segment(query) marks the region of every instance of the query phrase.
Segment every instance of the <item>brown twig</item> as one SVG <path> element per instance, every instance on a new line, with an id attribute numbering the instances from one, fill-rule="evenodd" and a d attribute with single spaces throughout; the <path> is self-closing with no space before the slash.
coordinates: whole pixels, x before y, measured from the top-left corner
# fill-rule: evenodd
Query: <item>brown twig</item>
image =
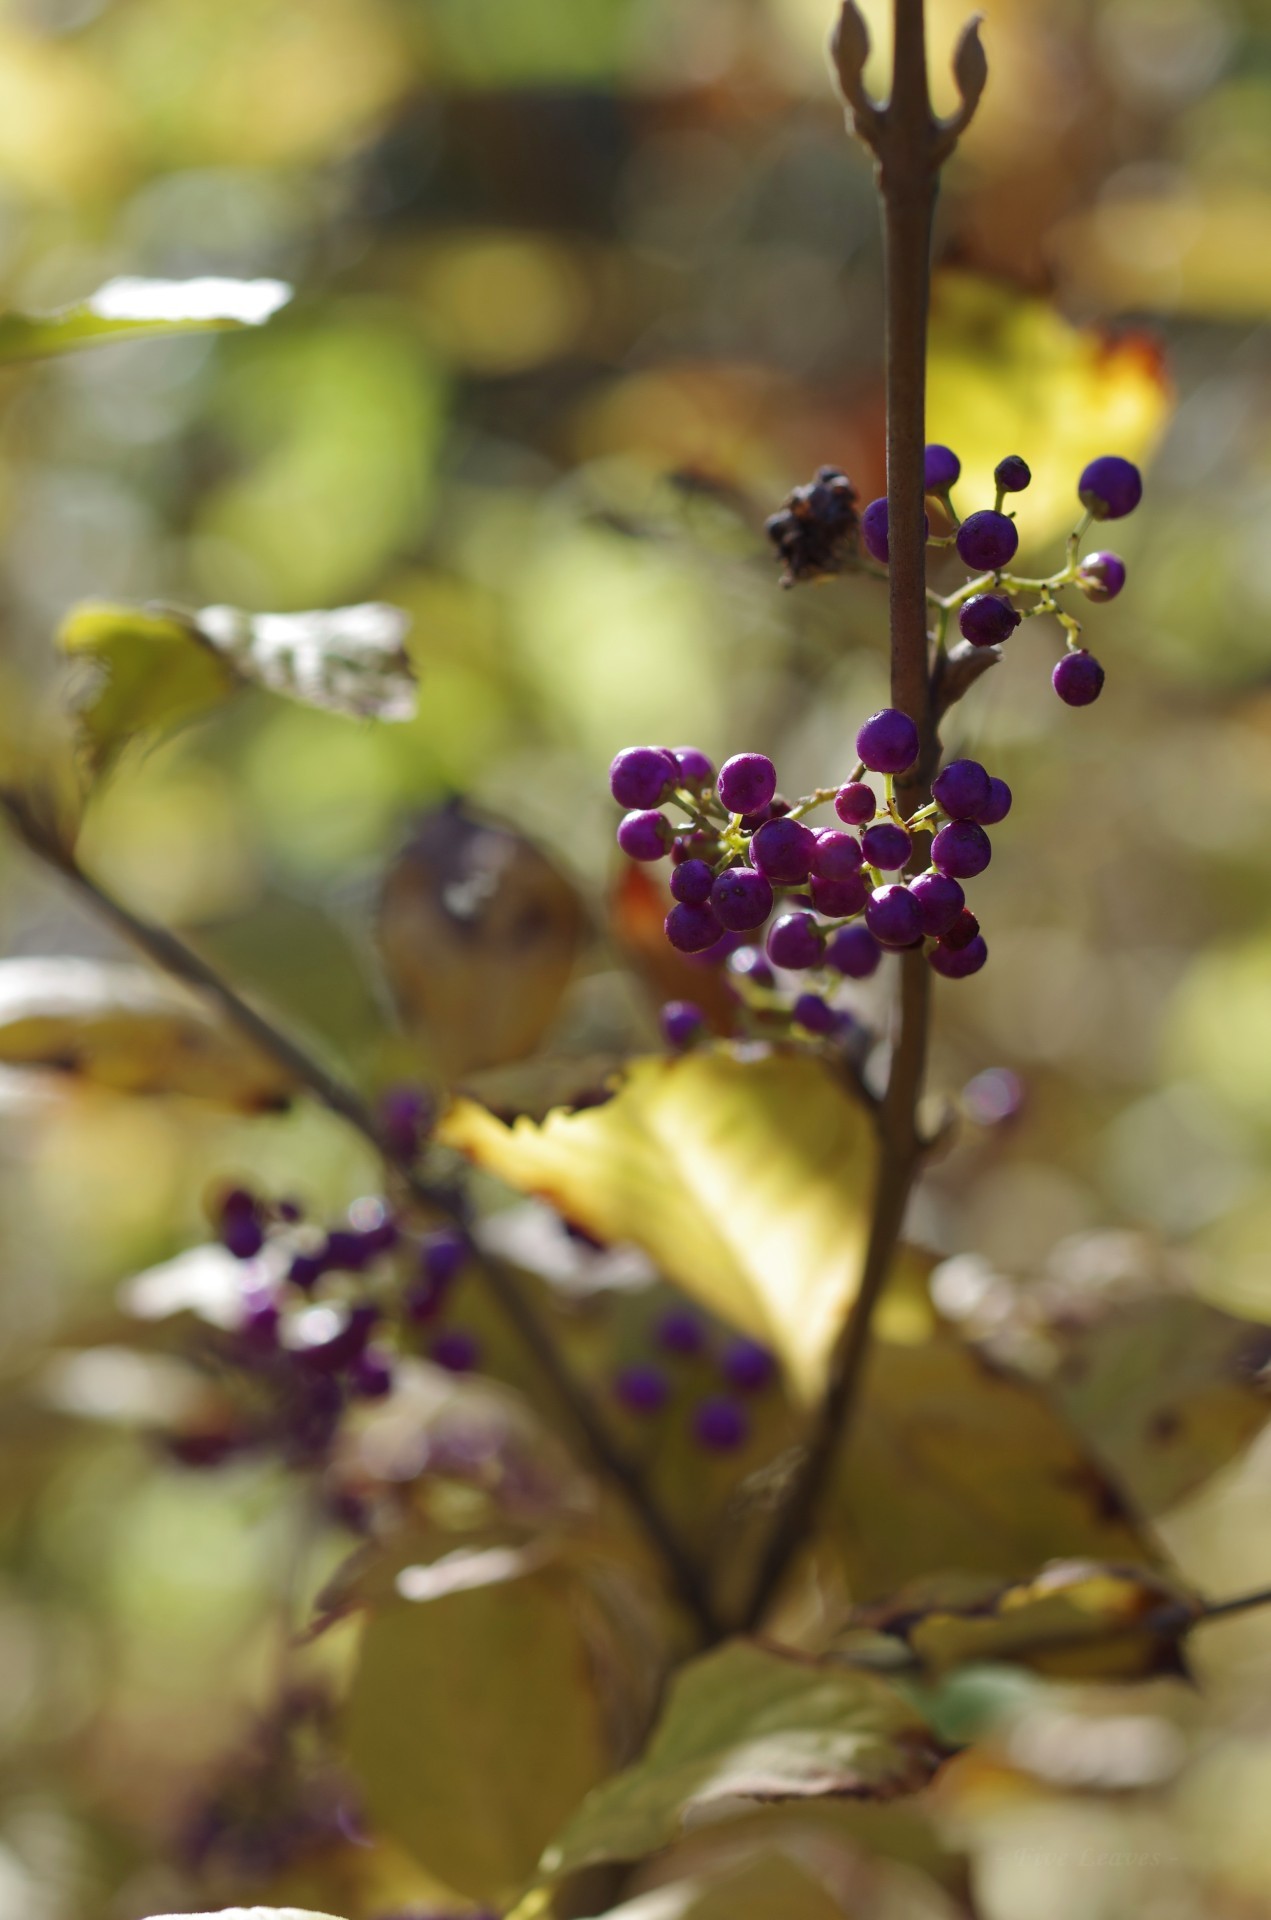
<path id="1" fill-rule="evenodd" d="M 131 911 L 81 867 L 68 837 L 29 795 L 0 790 L 0 806 L 20 840 L 44 863 L 59 873 L 92 908 L 160 969 L 180 981 L 217 1008 L 229 1024 L 363 1137 L 393 1169 L 416 1201 L 453 1217 L 452 1205 L 421 1174 L 410 1155 L 386 1137 L 373 1112 L 356 1090 L 325 1066 L 311 1051 L 251 1005 L 218 971 L 171 931 Z M 707 1642 L 719 1639 L 721 1630 L 701 1573 L 680 1542 L 636 1467 L 616 1440 L 583 1384 L 576 1378 L 511 1267 L 483 1251 L 479 1267 L 492 1298 L 542 1372 L 584 1438 L 596 1462 L 618 1488 L 658 1554 L 681 1599 Z"/>
<path id="2" fill-rule="evenodd" d="M 862 77 L 870 46 L 865 25 L 852 0 L 845 0 L 830 50 L 854 132 L 875 153 L 884 231 L 886 298 L 886 380 L 891 702 L 914 719 L 921 740 L 918 762 L 900 784 L 904 812 L 924 803 L 938 762 L 940 695 L 931 661 L 927 625 L 924 508 L 925 386 L 932 222 L 941 166 L 971 118 L 984 83 L 985 68 L 975 20 L 964 33 L 954 62 L 962 103 L 958 113 L 941 122 L 929 104 L 923 0 L 893 0 L 895 55 L 891 97 L 883 108 L 868 97 Z M 759 1622 L 806 1536 L 851 1419 L 867 1354 L 873 1313 L 892 1265 L 910 1193 L 924 1152 L 917 1115 L 926 1064 L 931 976 L 921 949 L 902 955 L 898 1020 L 887 1085 L 878 1115 L 880 1156 L 868 1244 L 858 1293 L 832 1362 L 829 1386 L 808 1440 L 804 1462 L 765 1549 L 746 1619 Z"/>

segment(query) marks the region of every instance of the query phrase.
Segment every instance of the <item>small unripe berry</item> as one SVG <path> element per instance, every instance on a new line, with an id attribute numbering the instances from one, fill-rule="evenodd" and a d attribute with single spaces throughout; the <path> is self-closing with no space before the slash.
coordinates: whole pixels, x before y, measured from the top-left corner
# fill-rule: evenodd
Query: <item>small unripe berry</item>
<path id="1" fill-rule="evenodd" d="M 617 831 L 617 841 L 620 848 L 629 858 L 643 863 L 661 860 L 670 850 L 674 835 L 669 823 L 661 812 L 649 809 L 625 813 Z"/>
<path id="2" fill-rule="evenodd" d="M 987 772 L 980 763 L 967 759 L 951 761 L 937 776 L 932 787 L 933 797 L 944 812 L 956 820 L 979 820 L 990 801 L 990 781 Z"/>
<path id="3" fill-rule="evenodd" d="M 762 925 L 772 911 L 773 903 L 772 886 L 765 876 L 750 868 L 729 868 L 714 879 L 710 899 L 710 905 L 719 923 L 732 931 L 748 931 Z"/>
<path id="4" fill-rule="evenodd" d="M 946 978 L 959 979 L 967 977 L 979 971 L 984 965 L 989 955 L 983 937 L 977 934 L 972 941 L 960 949 L 952 949 L 942 943 L 932 948 L 929 957 L 933 969 Z"/>
<path id="5" fill-rule="evenodd" d="M 848 918 L 860 912 L 869 897 L 869 881 L 864 872 L 859 870 L 844 879 L 831 880 L 814 877 L 810 886 L 811 901 L 818 913 L 834 919 Z"/>
<path id="6" fill-rule="evenodd" d="M 674 757 L 679 771 L 681 784 L 691 788 L 704 788 L 711 785 L 715 776 L 714 766 L 710 759 L 698 749 L 693 747 L 682 747 L 674 750 Z"/>
<path id="7" fill-rule="evenodd" d="M 744 1409 L 731 1400 L 721 1397 L 712 1397 L 700 1403 L 693 1417 L 693 1433 L 700 1446 L 712 1451 L 732 1451 L 743 1445 L 749 1434 L 749 1421 Z"/>
<path id="8" fill-rule="evenodd" d="M 898 870 L 904 867 L 912 850 L 912 843 L 908 833 L 893 822 L 883 820 L 868 828 L 862 838 L 862 849 L 865 861 L 871 866 L 884 870 Z"/>
<path id="9" fill-rule="evenodd" d="M 997 824 L 1009 814 L 1012 803 L 1012 792 L 1006 782 L 997 777 L 990 777 L 990 800 L 987 808 L 982 811 L 978 817 L 980 824 L 985 827 Z"/>
<path id="10" fill-rule="evenodd" d="M 760 752 L 746 752 L 731 756 L 720 769 L 717 791 L 721 803 L 729 812 L 744 815 L 760 811 L 771 802 L 776 790 L 776 773 L 772 761 Z"/>
<path id="11" fill-rule="evenodd" d="M 710 904 L 690 904 L 681 902 L 673 906 L 665 921 L 665 931 L 670 944 L 682 953 L 702 953 L 715 944 L 722 931 L 721 922 Z"/>
<path id="12" fill-rule="evenodd" d="M 918 757 L 919 739 L 917 728 L 912 719 L 900 709 L 886 708 L 874 714 L 862 725 L 856 737 L 856 747 L 859 758 L 869 770 L 886 774 L 899 774 L 910 768 Z"/>
<path id="13" fill-rule="evenodd" d="M 865 909 L 866 926 L 880 944 L 890 948 L 904 948 L 915 944 L 922 936 L 921 916 L 917 902 L 905 886 L 893 882 L 876 890 Z"/>
<path id="14" fill-rule="evenodd" d="M 1005 515 L 990 509 L 971 514 L 959 527 L 955 542 L 958 553 L 966 565 L 977 572 L 995 571 L 1006 566 L 1018 549 L 1018 532 L 1013 521 Z"/>
<path id="15" fill-rule="evenodd" d="M 1056 665 L 1052 674 L 1052 684 L 1059 697 L 1069 706 L 1080 707 L 1093 703 L 1098 697 L 1104 685 L 1105 673 L 1100 663 L 1086 650 L 1080 649 L 1065 654 Z"/>
<path id="16" fill-rule="evenodd" d="M 1126 516 L 1136 508 L 1142 498 L 1142 481 L 1140 472 L 1134 464 L 1120 456 L 1106 455 L 1097 458 L 1088 464 L 1080 477 L 1078 491 L 1082 503 L 1096 520 L 1118 519 Z"/>
<path id="17" fill-rule="evenodd" d="M 959 627 L 963 636 L 971 644 L 978 647 L 1002 644 L 1020 624 L 1022 616 L 1001 595 L 981 594 L 974 596 L 964 603 L 959 612 Z"/>
<path id="18" fill-rule="evenodd" d="M 701 904 L 710 897 L 715 877 L 710 866 L 702 859 L 690 858 L 675 866 L 670 877 L 670 891 L 677 901 L 693 905 Z"/>
<path id="19" fill-rule="evenodd" d="M 766 945 L 767 954 L 774 965 L 789 970 L 802 970 L 819 963 L 822 951 L 822 933 L 815 920 L 807 912 L 795 911 L 783 914 L 774 922 L 768 933 Z"/>
<path id="20" fill-rule="evenodd" d="M 922 932 L 930 937 L 944 934 L 957 918 L 965 903 L 965 895 L 958 881 L 933 869 L 918 876 L 909 883 L 910 892 L 918 903 Z"/>
<path id="21" fill-rule="evenodd" d="M 1114 599 L 1123 589 L 1126 579 L 1125 562 L 1115 553 L 1102 551 L 1088 555 L 1081 561 L 1076 583 L 1089 599 L 1097 603 L 1103 603 Z"/>
<path id="22" fill-rule="evenodd" d="M 811 871 L 817 877 L 831 881 L 849 879 L 858 872 L 864 858 L 861 843 L 855 836 L 836 830 L 826 830 L 817 834 L 811 860 Z"/>
<path id="23" fill-rule="evenodd" d="M 609 772 L 611 792 L 615 800 L 626 809 L 654 809 L 664 800 L 678 779 L 678 766 L 667 750 L 656 747 L 633 747 L 621 750 L 612 761 Z"/>
<path id="24" fill-rule="evenodd" d="M 987 868 L 991 859 L 991 844 L 982 827 L 968 820 L 954 820 L 935 835 L 931 850 L 931 864 L 947 876 L 957 879 L 973 878 Z"/>
<path id="25" fill-rule="evenodd" d="M 1031 483 L 1031 470 L 1023 458 L 1017 455 L 1009 455 L 1002 459 L 995 468 L 994 477 L 996 486 L 1004 492 L 1014 493 L 1025 490 Z"/>
<path id="26" fill-rule="evenodd" d="M 938 443 L 926 445 L 924 452 L 924 487 L 926 492 L 938 494 L 945 492 L 957 482 L 961 473 L 961 464 L 957 455 L 948 447 Z"/>
<path id="27" fill-rule="evenodd" d="M 706 1029 L 702 1009 L 694 1003 L 687 1001 L 670 1001 L 661 1008 L 660 1023 L 664 1037 L 669 1045 L 678 1050 L 686 1049 L 704 1036 Z"/>
<path id="28" fill-rule="evenodd" d="M 807 879 L 816 843 L 815 834 L 801 822 L 784 817 L 770 820 L 759 828 L 750 842 L 750 858 L 755 868 L 770 881 L 780 884 L 799 884 Z"/>
<path id="29" fill-rule="evenodd" d="M 770 1349 L 758 1342 L 743 1337 L 739 1337 L 729 1342 L 721 1358 L 720 1369 L 727 1384 L 740 1392 L 755 1393 L 763 1391 L 774 1381 L 776 1374 L 776 1362 Z"/>
<path id="30" fill-rule="evenodd" d="M 853 782 L 841 787 L 834 800 L 835 813 L 845 824 L 859 826 L 872 820 L 877 809 L 876 797 L 871 787 L 863 782 Z"/>
<path id="31" fill-rule="evenodd" d="M 635 1363 L 620 1370 L 614 1378 L 614 1395 L 628 1411 L 641 1416 L 651 1416 L 662 1410 L 670 1397 L 671 1385 L 662 1369 L 650 1363 Z"/>
<path id="32" fill-rule="evenodd" d="M 832 936 L 827 946 L 825 956 L 826 963 L 847 977 L 855 979 L 866 979 L 876 971 L 882 956 L 879 944 L 867 927 L 860 922 L 838 929 Z"/>

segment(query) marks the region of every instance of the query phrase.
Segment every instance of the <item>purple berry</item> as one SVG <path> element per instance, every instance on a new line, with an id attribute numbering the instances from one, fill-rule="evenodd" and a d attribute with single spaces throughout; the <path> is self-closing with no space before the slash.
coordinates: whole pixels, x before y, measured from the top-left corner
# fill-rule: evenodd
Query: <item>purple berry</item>
<path id="1" fill-rule="evenodd" d="M 880 946 L 866 925 L 858 923 L 836 930 L 826 947 L 825 962 L 847 977 L 855 979 L 866 979 L 876 971 L 882 956 Z"/>
<path id="2" fill-rule="evenodd" d="M 670 877 L 670 891 L 677 901 L 693 905 L 701 905 L 710 897 L 714 881 L 714 875 L 710 866 L 702 859 L 690 858 L 674 867 Z"/>
<path id="3" fill-rule="evenodd" d="M 971 514 L 960 526 L 956 535 L 956 548 L 964 563 L 975 572 L 995 571 L 1007 565 L 1018 549 L 1018 532 L 1013 521 L 1005 515 L 989 509 Z"/>
<path id="4" fill-rule="evenodd" d="M 938 775 L 932 785 L 933 797 L 945 813 L 955 820 L 979 820 L 990 801 L 990 778 L 980 763 L 965 758 L 950 762 Z"/>
<path id="5" fill-rule="evenodd" d="M 471 1246 L 466 1236 L 456 1228 L 441 1228 L 427 1234 L 421 1242 L 420 1253 L 420 1272 L 427 1281 L 443 1289 L 451 1285 L 459 1276 L 471 1257 Z"/>
<path id="6" fill-rule="evenodd" d="M 739 1336 L 728 1343 L 721 1358 L 720 1371 L 727 1384 L 736 1390 L 747 1393 L 760 1393 L 770 1386 L 776 1377 L 776 1362 L 770 1349 L 761 1343 Z"/>
<path id="7" fill-rule="evenodd" d="M 261 1223 L 252 1215 L 238 1212 L 224 1214 L 220 1229 L 220 1239 L 227 1250 L 238 1260 L 249 1261 L 259 1254 L 264 1244 L 265 1236 Z"/>
<path id="8" fill-rule="evenodd" d="M 286 1277 L 290 1283 L 306 1293 L 310 1292 L 326 1272 L 326 1263 L 322 1254 L 314 1253 L 297 1253 L 293 1258 Z"/>
<path id="9" fill-rule="evenodd" d="M 1053 669 L 1052 684 L 1060 699 L 1070 706 L 1081 707 L 1091 704 L 1098 698 L 1104 684 L 1105 673 L 1100 663 L 1086 650 L 1080 649 L 1065 654 Z"/>
<path id="10" fill-rule="evenodd" d="M 634 747 L 621 750 L 611 763 L 609 773 L 611 793 L 616 801 L 626 809 L 654 809 L 664 800 L 678 780 L 678 768 L 672 756 L 664 749 L 656 747 Z"/>
<path id="11" fill-rule="evenodd" d="M 852 782 L 841 788 L 835 798 L 834 805 L 836 814 L 847 825 L 860 826 L 872 820 L 877 809 L 876 797 L 871 787 L 863 782 Z"/>
<path id="12" fill-rule="evenodd" d="M 738 978 L 749 982 L 756 987 L 770 989 L 775 986 L 775 977 L 764 955 L 756 947 L 744 946 L 733 952 L 729 957 L 727 964 L 729 972 Z"/>
<path id="13" fill-rule="evenodd" d="M 719 923 L 733 931 L 748 931 L 762 925 L 772 911 L 773 893 L 771 884 L 765 876 L 751 868 L 729 868 L 716 878 L 712 887 L 710 905 Z"/>
<path id="14" fill-rule="evenodd" d="M 651 1416 L 662 1410 L 671 1395 L 670 1383 L 664 1371 L 651 1363 L 634 1363 L 619 1370 L 614 1379 L 613 1387 L 616 1398 L 629 1412 L 642 1416 Z"/>
<path id="15" fill-rule="evenodd" d="M 816 877 L 831 881 L 850 879 L 859 871 L 863 857 L 861 842 L 853 835 L 835 830 L 826 830 L 817 834 L 811 860 L 811 871 Z"/>
<path id="16" fill-rule="evenodd" d="M 975 914 L 968 908 L 964 907 L 959 912 L 952 923 L 941 937 L 941 945 L 950 950 L 961 950 L 980 935 L 980 924 Z"/>
<path id="17" fill-rule="evenodd" d="M 811 1033 L 824 1037 L 837 1032 L 844 1023 L 844 1016 L 817 994 L 805 993 L 797 997 L 792 1008 L 792 1015 L 795 1022 Z"/>
<path id="18" fill-rule="evenodd" d="M 424 1277 L 411 1282 L 404 1291 L 403 1302 L 408 1319 L 417 1324 L 426 1324 L 438 1318 L 444 1309 L 448 1295 L 447 1288 Z"/>
<path id="19" fill-rule="evenodd" d="M 1123 589 L 1126 579 L 1125 562 L 1115 553 L 1103 551 L 1089 554 L 1081 561 L 1076 583 L 1091 601 L 1101 603 L 1114 599 Z"/>
<path id="20" fill-rule="evenodd" d="M 987 868 L 991 859 L 991 844 L 982 827 L 972 821 L 954 820 L 935 835 L 931 850 L 932 865 L 947 876 L 957 879 L 973 878 Z"/>
<path id="21" fill-rule="evenodd" d="M 692 788 L 704 788 L 711 786 L 715 776 L 715 769 L 711 760 L 696 747 L 682 747 L 674 750 L 674 756 L 679 772 L 681 785 Z"/>
<path id="22" fill-rule="evenodd" d="M 889 558 L 888 525 L 888 504 L 885 497 L 870 502 L 863 511 L 860 518 L 860 535 L 867 552 L 879 563 L 886 564 Z"/>
<path id="23" fill-rule="evenodd" d="M 918 730 L 911 718 L 900 709 L 886 708 L 874 714 L 862 725 L 856 737 L 856 747 L 859 758 L 872 771 L 887 774 L 899 774 L 911 767 L 917 758 L 919 750 Z"/>
<path id="24" fill-rule="evenodd" d="M 281 1317 L 278 1305 L 268 1292 L 254 1289 L 243 1301 L 243 1315 L 238 1328 L 239 1335 L 246 1347 L 259 1353 L 276 1348 Z"/>
<path id="25" fill-rule="evenodd" d="M 1030 485 L 1032 476 L 1030 468 L 1021 456 L 1011 455 L 1003 458 L 997 465 L 994 472 L 995 485 L 1003 492 L 1010 493 L 1023 491 Z"/>
<path id="26" fill-rule="evenodd" d="M 858 871 L 849 877 L 841 880 L 812 879 L 810 891 L 812 903 L 818 913 L 834 919 L 849 918 L 860 912 L 865 905 L 870 891 L 868 879 L 863 872 Z"/>
<path id="27" fill-rule="evenodd" d="M 465 1374 L 474 1370 L 479 1363 L 480 1347 L 476 1337 L 465 1329 L 453 1327 L 439 1332 L 431 1342 L 429 1353 L 434 1364 L 452 1373 Z"/>
<path id="28" fill-rule="evenodd" d="M 369 1342 L 371 1334 L 380 1317 L 379 1309 L 371 1303 L 358 1303 L 350 1308 L 335 1332 L 328 1337 L 296 1348 L 296 1357 L 308 1369 L 315 1372 L 330 1374 L 344 1371 L 363 1354 Z M 314 1310 L 315 1317 L 325 1317 L 325 1309 Z"/>
<path id="29" fill-rule="evenodd" d="M 780 884 L 799 884 L 807 879 L 816 845 L 814 832 L 800 822 L 785 817 L 768 820 L 754 835 L 750 844 L 750 858 L 755 868 L 770 881 Z"/>
<path id="30" fill-rule="evenodd" d="M 898 870 L 904 867 L 913 848 L 909 833 L 891 821 L 882 821 L 868 828 L 862 837 L 862 849 L 865 860 L 870 866 L 884 870 Z"/>
<path id="31" fill-rule="evenodd" d="M 678 1050 L 687 1049 L 705 1034 L 705 1019 L 700 1007 L 690 1001 L 670 1001 L 661 1008 L 660 1021 L 663 1034 L 668 1045 Z"/>
<path id="32" fill-rule="evenodd" d="M 706 1341 L 705 1329 L 699 1317 L 688 1308 L 671 1308 L 661 1315 L 654 1330 L 655 1342 L 665 1351 L 684 1357 L 694 1357 L 703 1351 Z"/>
<path id="33" fill-rule="evenodd" d="M 390 1392 L 394 1381 L 391 1363 L 387 1356 L 373 1349 L 369 1349 L 354 1361 L 348 1372 L 349 1387 L 356 1396 L 366 1399 L 378 1399 L 386 1397 Z"/>
<path id="34" fill-rule="evenodd" d="M 391 1150 L 404 1157 L 416 1157 L 424 1137 L 430 1130 L 435 1117 L 435 1101 L 425 1089 L 409 1085 L 400 1085 L 386 1090 L 380 1101 L 379 1116 L 385 1140 Z"/>
<path id="35" fill-rule="evenodd" d="M 961 464 L 957 455 L 948 447 L 938 443 L 927 445 L 924 452 L 924 486 L 926 492 L 936 494 L 944 493 L 957 482 L 961 473 Z"/>
<path id="36" fill-rule="evenodd" d="M 1007 817 L 1010 811 L 1013 797 L 1010 789 L 1006 782 L 997 777 L 990 777 L 990 804 L 978 815 L 979 823 L 985 827 L 995 825 Z"/>
<path id="37" fill-rule="evenodd" d="M 669 823 L 661 812 L 653 810 L 629 811 L 622 819 L 617 830 L 617 842 L 621 850 L 631 859 L 642 862 L 659 861 L 670 851 L 674 836 Z"/>
<path id="38" fill-rule="evenodd" d="M 710 904 L 697 904 L 677 903 L 666 917 L 665 931 L 670 944 L 681 952 L 690 954 L 702 952 L 715 944 L 721 934 L 721 924 Z"/>
<path id="39" fill-rule="evenodd" d="M 949 979 L 959 979 L 968 977 L 981 969 L 988 957 L 987 948 L 982 936 L 977 935 L 971 942 L 959 949 L 952 949 L 942 943 L 932 949 L 929 956 L 930 963 L 936 972 Z"/>
<path id="40" fill-rule="evenodd" d="M 1023 618 L 1005 598 L 990 593 L 972 596 L 959 610 L 959 628 L 964 638 L 971 644 L 978 647 L 1000 644 L 1010 637 Z"/>
<path id="41" fill-rule="evenodd" d="M 958 881 L 933 869 L 922 874 L 910 882 L 910 892 L 918 904 L 922 931 L 925 935 L 938 936 L 947 931 L 965 905 L 965 895 Z"/>
<path id="42" fill-rule="evenodd" d="M 730 813 L 746 815 L 760 811 L 772 802 L 776 789 L 776 773 L 772 761 L 760 752 L 745 752 L 730 757 L 720 770 L 717 791 L 720 802 Z"/>
<path id="43" fill-rule="evenodd" d="M 923 935 L 919 905 L 906 886 L 894 883 L 883 886 L 874 892 L 866 908 L 865 917 L 868 929 L 882 946 L 893 948 L 905 948 L 915 944 Z"/>
<path id="44" fill-rule="evenodd" d="M 698 1444 L 707 1450 L 722 1452 L 734 1451 L 744 1444 L 749 1434 L 749 1419 L 744 1409 L 731 1399 L 719 1396 L 703 1400 L 696 1409 L 693 1418 L 693 1433 Z"/>
<path id="45" fill-rule="evenodd" d="M 773 924 L 768 933 L 766 947 L 768 956 L 775 966 L 789 970 L 802 970 L 819 963 L 822 950 L 822 934 L 816 922 L 808 912 L 794 911 L 782 914 Z"/>
<path id="46" fill-rule="evenodd" d="M 1124 518 L 1136 508 L 1142 498 L 1142 481 L 1139 469 L 1131 462 L 1119 456 L 1107 455 L 1096 458 L 1087 465 L 1080 477 L 1078 491 L 1082 503 L 1096 520 Z"/>

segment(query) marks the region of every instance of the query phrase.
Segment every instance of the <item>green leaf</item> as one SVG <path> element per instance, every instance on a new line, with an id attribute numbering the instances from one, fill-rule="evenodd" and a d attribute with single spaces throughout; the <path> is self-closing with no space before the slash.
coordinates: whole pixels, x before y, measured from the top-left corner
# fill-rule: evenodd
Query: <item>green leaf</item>
<path id="1" fill-rule="evenodd" d="M 0 313 L 0 363 L 36 359 L 128 339 L 233 330 L 263 324 L 291 298 L 291 288 L 281 281 L 203 278 L 180 282 L 121 277 L 106 284 L 85 301 L 44 314 Z"/>
<path id="2" fill-rule="evenodd" d="M 295 1082 L 274 1062 L 217 1021 L 202 1004 L 175 982 L 139 967 L 60 957 L 0 961 L 0 1066 L 42 1069 L 129 1094 L 186 1094 L 246 1112 L 278 1111 L 288 1106 Z"/>
<path id="3" fill-rule="evenodd" d="M 720 1317 L 775 1348 L 800 1399 L 814 1401 L 824 1380 L 827 1357 L 855 1293 L 865 1239 L 865 1206 L 873 1181 L 875 1150 L 872 1128 L 863 1110 L 825 1066 L 808 1056 L 773 1053 L 755 1060 L 715 1048 L 680 1058 L 635 1061 L 618 1093 L 600 1108 L 550 1115 L 539 1125 L 523 1117 L 508 1126 L 473 1101 L 458 1100 L 442 1123 L 441 1138 L 520 1191 L 541 1196 L 603 1241 L 635 1242 L 667 1274 Z"/>
<path id="4" fill-rule="evenodd" d="M 187 724 L 227 700 L 239 682 L 234 668 L 202 637 L 194 621 L 177 613 L 87 603 L 74 609 L 58 631 L 57 645 L 83 668 L 72 685 L 70 699 L 81 749 L 94 774 L 105 771 L 132 741 L 152 739 Z"/>
<path id="5" fill-rule="evenodd" d="M 610 1766 L 606 1724 L 590 1647 L 563 1576 L 539 1573 L 413 1604 L 392 1602 L 375 1612 L 366 1628 L 347 1712 L 346 1756 L 375 1829 L 407 1847 L 430 1873 L 473 1900 L 502 1905 L 531 1872 L 545 1842 Z"/>
<path id="6" fill-rule="evenodd" d="M 685 1666 L 673 1682 L 665 1711 L 640 1762 L 594 1791 L 541 1861 L 542 1872 L 555 1877 L 604 1860 L 637 1860 L 670 1844 L 693 1818 L 731 1801 L 773 1801 L 839 1796 L 881 1800 L 916 1791 L 928 1781 L 943 1756 L 922 1719 L 894 1690 L 873 1675 L 787 1657 L 737 1640 Z"/>
<path id="7" fill-rule="evenodd" d="M 598 1920 L 843 1920 L 844 1909 L 811 1874 L 784 1853 L 772 1849 L 747 1859 L 736 1871 L 709 1877 L 696 1877 L 657 1887 L 609 1911 Z"/>

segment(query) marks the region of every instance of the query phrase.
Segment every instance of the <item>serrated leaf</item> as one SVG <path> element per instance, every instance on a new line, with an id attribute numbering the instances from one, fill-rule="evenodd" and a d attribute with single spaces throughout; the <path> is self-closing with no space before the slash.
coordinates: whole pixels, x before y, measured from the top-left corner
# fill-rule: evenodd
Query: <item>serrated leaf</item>
<path id="1" fill-rule="evenodd" d="M 611 1764 L 603 1713 L 594 1680 L 590 1650 L 561 1575 L 539 1574 L 431 1600 L 428 1604 L 389 1603 L 375 1613 L 366 1627 L 347 1710 L 346 1758 L 374 1828 L 409 1848 L 430 1873 L 474 1900 L 501 1904 L 526 1879 L 546 1841 Z"/>
<path id="2" fill-rule="evenodd" d="M 214 709 L 231 695 L 239 681 L 233 667 L 202 639 L 194 622 L 180 614 L 88 603 L 75 608 L 59 628 L 56 644 L 81 668 L 69 698 L 84 759 L 94 774 L 106 770 L 133 740 L 158 738 Z"/>
<path id="3" fill-rule="evenodd" d="M 185 1094 L 247 1112 L 278 1111 L 288 1105 L 296 1084 L 282 1068 L 232 1033 L 177 983 L 139 967 L 59 957 L 0 961 L 0 1066 L 48 1070 L 127 1094 Z"/>
<path id="4" fill-rule="evenodd" d="M 207 277 L 181 282 L 122 277 L 107 283 L 88 299 L 45 314 L 0 313 L 0 363 L 36 359 L 129 339 L 231 330 L 263 324 L 291 298 L 291 287 L 276 279 L 247 281 Z"/>
<path id="5" fill-rule="evenodd" d="M 416 710 L 416 681 L 403 643 L 410 624 L 408 614 L 386 603 L 374 602 L 352 606 L 292 613 L 249 613 L 227 606 L 206 607 L 196 616 L 199 633 L 231 662 L 244 679 L 300 703 L 354 717 L 396 722 L 412 719 Z"/>
<path id="6" fill-rule="evenodd" d="M 542 1872 L 556 1877 L 605 1860 L 639 1860 L 673 1842 L 690 1818 L 732 1800 L 768 1801 L 840 1796 L 881 1800 L 916 1791 L 928 1781 L 943 1756 L 921 1718 L 894 1690 L 873 1675 L 809 1663 L 737 1640 L 683 1667 L 671 1687 L 665 1710 L 640 1762 L 594 1791 L 541 1861 Z"/>
<path id="7" fill-rule="evenodd" d="M 867 1116 L 822 1064 L 806 1056 L 777 1054 L 749 1060 L 724 1050 L 705 1050 L 678 1060 L 646 1059 L 635 1062 L 614 1098 L 595 1109 L 506 1125 L 472 1101 L 456 1101 L 442 1123 L 440 1138 L 519 1190 L 542 1197 L 601 1241 L 635 1242 L 669 1276 L 720 1317 L 775 1349 L 798 1396 L 811 1402 L 823 1384 L 827 1359 L 857 1286 L 876 1151 Z"/>

